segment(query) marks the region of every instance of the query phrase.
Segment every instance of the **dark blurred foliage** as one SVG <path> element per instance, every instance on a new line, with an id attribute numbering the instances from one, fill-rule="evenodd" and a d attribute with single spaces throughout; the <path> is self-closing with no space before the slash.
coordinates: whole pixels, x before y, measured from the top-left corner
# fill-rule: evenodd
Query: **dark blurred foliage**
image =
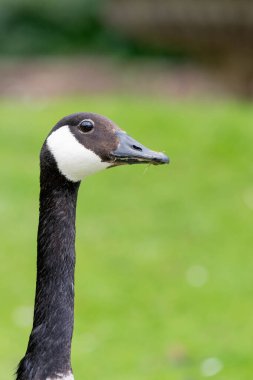
<path id="1" fill-rule="evenodd" d="M 0 53 L 13 54 L 63 53 L 73 52 L 117 50 L 134 54 L 141 54 L 146 52 L 164 54 L 173 52 L 189 54 L 193 53 L 206 56 L 210 59 L 214 56 L 230 55 L 233 49 L 237 51 L 251 51 L 253 43 L 252 37 L 253 25 L 253 3 L 248 0 L 160 0 L 154 1 L 144 0 L 46 0 L 39 2 L 32 0 L 19 1 L 15 0 L 0 0 Z"/>
<path id="2" fill-rule="evenodd" d="M 185 51 L 189 53 L 193 51 L 202 54 L 212 56 L 213 52 L 223 56 L 233 49 L 246 50 L 252 50 L 253 41 L 251 37 L 253 29 L 253 3 L 248 0 L 160 0 L 154 1 L 144 0 L 46 0 L 39 2 L 32 0 L 0 0 L 0 52 L 22 54 L 82 52 L 86 49 L 111 49 L 115 47 L 134 53 L 149 51 L 154 52 Z"/>
<path id="3" fill-rule="evenodd" d="M 89 49 L 95 45 L 102 45 L 109 37 L 104 33 L 98 13 L 100 1 L 96 0 L 90 0 L 54 1 L 45 0 L 47 1 L 37 2 L 32 0 L 28 0 L 20 2 L 12 0 L 7 1 L 2 1 L 0 5 L 0 53 L 23 55 L 25 54 L 66 53 L 83 51 L 86 47 Z"/>
<path id="4" fill-rule="evenodd" d="M 0 24 L 1 32 L 1 37 L 0 49 L 1 53 L 24 55 L 27 54 L 43 54 L 48 53 L 59 54 L 57 53 L 66 54 L 70 52 L 83 52 L 85 48 L 90 49 L 94 46 L 103 46 L 106 40 L 110 39 L 103 29 L 100 19 L 98 10 L 100 1 L 94 0 L 73 0 L 70 2 L 49 1 L 37 2 L 31 0 L 18 2 L 12 0 L 7 2 L 1 3 L 0 14 L 1 20 Z"/>
<path id="5" fill-rule="evenodd" d="M 169 49 L 160 48 L 158 49 L 150 44 L 146 44 L 131 37 L 109 25 L 106 15 L 108 10 L 110 14 L 110 1 L 96 0 L 82 0 L 60 1 L 58 0 L 38 2 L 31 0 L 20 1 L 10 0 L 2 0 L 0 3 L 0 54 L 20 56 L 25 55 L 57 54 L 66 55 L 74 53 L 80 54 L 87 53 L 113 53 L 119 55 L 166 55 L 170 54 Z"/>
<path id="6" fill-rule="evenodd" d="M 249 0 L 160 0 L 153 1 L 147 0 L 46 0 L 39 2 L 32 0 L 0 0 L 0 53 L 13 54 L 23 54 L 85 52 L 85 50 L 119 50 L 134 54 L 149 52 L 163 54 L 172 52 L 203 55 L 207 57 L 231 55 L 231 51 L 250 52 L 253 46 L 252 34 L 253 30 L 253 3 Z"/>

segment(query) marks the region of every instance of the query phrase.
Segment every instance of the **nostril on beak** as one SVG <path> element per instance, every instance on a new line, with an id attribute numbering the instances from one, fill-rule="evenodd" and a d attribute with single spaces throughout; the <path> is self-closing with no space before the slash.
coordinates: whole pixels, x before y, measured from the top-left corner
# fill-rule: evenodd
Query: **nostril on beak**
<path id="1" fill-rule="evenodd" d="M 138 146 L 134 145 L 132 145 L 132 147 L 133 149 L 138 151 L 142 151 L 142 148 Z"/>

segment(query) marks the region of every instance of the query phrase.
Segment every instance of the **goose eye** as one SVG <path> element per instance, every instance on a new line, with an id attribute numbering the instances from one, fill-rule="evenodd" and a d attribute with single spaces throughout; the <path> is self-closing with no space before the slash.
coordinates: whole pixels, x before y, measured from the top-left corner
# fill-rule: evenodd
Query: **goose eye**
<path id="1" fill-rule="evenodd" d="M 89 119 L 84 119 L 86 120 L 81 121 L 79 125 L 80 130 L 85 133 L 92 131 L 94 127 L 94 123 L 93 121 Z"/>

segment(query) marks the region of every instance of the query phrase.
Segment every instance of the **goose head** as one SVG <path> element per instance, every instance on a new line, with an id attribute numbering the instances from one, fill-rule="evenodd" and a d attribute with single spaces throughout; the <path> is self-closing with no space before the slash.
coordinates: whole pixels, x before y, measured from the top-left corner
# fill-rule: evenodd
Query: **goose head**
<path id="1" fill-rule="evenodd" d="M 128 135 L 110 120 L 100 115 L 92 113 L 77 113 L 65 117 L 57 123 L 48 136 L 43 146 L 41 153 L 41 161 L 51 166 L 55 166 L 58 171 L 68 180 L 74 182 L 80 182 L 84 177 L 107 168 L 125 164 L 135 164 L 146 163 L 158 165 L 159 164 L 165 164 L 169 162 L 168 157 L 163 153 L 150 150 Z"/>

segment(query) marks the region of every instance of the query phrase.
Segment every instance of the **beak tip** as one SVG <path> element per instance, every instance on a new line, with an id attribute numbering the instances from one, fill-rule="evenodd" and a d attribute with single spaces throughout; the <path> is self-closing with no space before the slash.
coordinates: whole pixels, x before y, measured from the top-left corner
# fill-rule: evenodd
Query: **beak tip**
<path id="1" fill-rule="evenodd" d="M 170 160 L 168 156 L 163 153 L 159 153 L 159 157 L 158 155 L 157 160 L 158 164 L 169 164 L 170 162 Z"/>

